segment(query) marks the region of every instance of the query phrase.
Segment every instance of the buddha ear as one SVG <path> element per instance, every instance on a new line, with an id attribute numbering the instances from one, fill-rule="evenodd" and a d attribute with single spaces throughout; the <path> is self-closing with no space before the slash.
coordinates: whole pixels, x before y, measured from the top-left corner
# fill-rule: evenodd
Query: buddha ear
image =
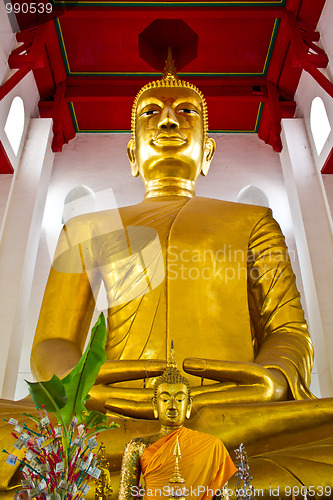
<path id="1" fill-rule="evenodd" d="M 208 137 L 205 142 L 204 151 L 204 155 L 202 163 L 201 171 L 201 175 L 206 176 L 208 172 L 209 168 L 215 152 L 216 145 L 214 139 L 210 137 Z"/>
<path id="2" fill-rule="evenodd" d="M 189 419 L 191 414 L 192 406 L 193 399 L 191 396 L 186 413 L 186 418 Z"/>
<path id="3" fill-rule="evenodd" d="M 127 148 L 127 154 L 130 162 L 132 175 L 136 178 L 139 174 L 139 169 L 136 161 L 135 150 L 135 140 L 132 138 L 129 142 Z"/>
<path id="4" fill-rule="evenodd" d="M 151 401 L 152 401 L 153 410 L 154 416 L 154 418 L 158 419 L 158 414 L 156 402 L 154 396 Z"/>

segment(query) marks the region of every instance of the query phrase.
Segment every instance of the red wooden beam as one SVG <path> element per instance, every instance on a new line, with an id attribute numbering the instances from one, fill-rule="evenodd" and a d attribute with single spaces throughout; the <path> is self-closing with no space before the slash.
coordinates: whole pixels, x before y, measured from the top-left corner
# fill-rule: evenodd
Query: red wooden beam
<path id="1" fill-rule="evenodd" d="M 287 11 L 285 19 L 286 19 L 291 41 L 293 45 L 295 56 L 295 65 L 307 71 L 328 94 L 333 98 L 333 84 L 319 71 L 319 67 L 325 68 L 328 63 L 328 58 L 323 49 L 317 46 L 311 41 L 309 41 L 309 36 L 312 32 L 302 32 L 299 27 L 299 25 L 294 15 Z M 317 54 L 309 53 L 309 48 L 317 52 Z"/>
<path id="2" fill-rule="evenodd" d="M 69 102 L 101 102 L 112 101 L 116 99 L 127 98 L 132 98 L 136 94 L 137 88 L 132 86 L 113 86 L 112 88 L 104 85 L 100 87 L 93 84 L 86 86 L 71 86 L 67 85 L 65 96 L 65 100 Z M 267 99 L 267 93 L 266 86 L 232 86 L 228 85 L 222 86 L 209 86 L 201 85 L 200 89 L 205 96 L 215 96 L 226 100 L 234 99 L 248 101 L 256 101 L 261 102 Z"/>
<path id="3" fill-rule="evenodd" d="M 282 142 L 280 137 L 281 131 L 281 123 L 282 115 L 281 108 L 279 100 L 279 95 L 275 86 L 271 82 L 267 82 L 267 88 L 271 113 L 270 139 L 270 143 L 276 152 L 282 152 Z"/>
<path id="4" fill-rule="evenodd" d="M 333 148 L 332 148 L 322 168 L 321 173 L 324 174 L 333 174 Z"/>
<path id="5" fill-rule="evenodd" d="M 12 174 L 14 171 L 13 167 L 11 163 L 4 147 L 1 141 L 0 142 L 0 174 Z"/>
<path id="6" fill-rule="evenodd" d="M 149 81 L 160 79 L 162 74 L 157 72 L 154 76 L 147 77 L 135 74 L 125 75 L 107 75 L 103 76 L 95 75 L 86 76 L 74 75 L 70 75 L 67 79 L 68 87 L 91 86 L 95 86 L 100 89 L 104 86 L 111 89 L 114 87 L 125 87 L 131 90 L 131 89 L 139 87 L 140 88 Z M 239 76 L 235 77 L 231 76 L 188 76 L 180 72 L 179 75 L 182 79 L 195 82 L 197 87 L 206 86 L 259 86 L 266 85 L 266 78 L 263 76 Z"/>
<path id="7" fill-rule="evenodd" d="M 65 141 L 63 130 L 64 111 L 64 106 L 66 103 L 64 98 L 66 90 L 66 80 L 58 85 L 56 92 L 53 110 L 53 129 L 54 135 L 52 143 L 52 150 L 55 152 L 60 152 Z"/>
<path id="8" fill-rule="evenodd" d="M 31 63 L 26 63 L 21 67 L 0 87 L 0 100 L 2 100 L 10 91 L 14 89 L 17 84 L 31 71 L 32 67 Z"/>
<path id="9" fill-rule="evenodd" d="M 333 84 L 318 70 L 312 63 L 309 62 L 305 63 L 304 68 L 317 82 L 332 98 L 333 96 Z"/>
<path id="10" fill-rule="evenodd" d="M 107 76 L 103 77 L 97 76 L 90 77 L 72 76 L 68 76 L 65 97 L 65 100 L 75 102 L 82 101 L 105 101 L 125 97 L 133 97 L 143 85 L 147 84 L 147 78 L 134 75 L 130 78 L 126 78 L 119 76 Z M 267 98 L 267 92 L 266 87 L 267 81 L 265 77 L 217 77 L 213 76 L 196 78 L 185 76 L 186 80 L 194 82 L 206 96 L 218 96 L 222 98 L 242 98 L 250 100 L 262 100 L 262 97 Z M 156 77 L 149 78 L 149 80 L 159 79 L 160 75 L 157 72 Z"/>
<path id="11" fill-rule="evenodd" d="M 56 85 L 60 84 L 61 82 L 65 80 L 67 76 L 63 58 L 55 25 L 54 23 L 50 23 L 48 27 L 48 31 L 45 45 L 47 54 L 49 59 L 52 63 L 51 71 Z"/>
<path id="12" fill-rule="evenodd" d="M 17 41 L 23 41 L 23 45 L 20 46 L 13 50 L 8 59 L 9 66 L 13 69 L 19 68 L 27 63 L 33 64 L 33 68 L 40 68 L 44 67 L 43 52 L 50 27 L 49 23 L 45 23 L 37 28 L 20 33 L 16 34 Z"/>
<path id="13" fill-rule="evenodd" d="M 96 19 L 103 18 L 122 19 L 126 18 L 145 19 L 149 18 L 172 19 L 184 18 L 184 20 L 209 18 L 220 19 L 230 19 L 234 18 L 253 19 L 271 19 L 284 17 L 285 7 L 240 6 L 206 7 L 196 7 L 192 8 L 184 7 L 170 7 L 168 4 L 167 8 L 155 7 L 137 7 L 133 8 L 123 7 L 113 7 L 98 9 L 93 6 L 86 6 L 82 9 L 73 9 L 65 14 L 66 19 Z M 296 15 L 297 11 L 292 10 Z"/>

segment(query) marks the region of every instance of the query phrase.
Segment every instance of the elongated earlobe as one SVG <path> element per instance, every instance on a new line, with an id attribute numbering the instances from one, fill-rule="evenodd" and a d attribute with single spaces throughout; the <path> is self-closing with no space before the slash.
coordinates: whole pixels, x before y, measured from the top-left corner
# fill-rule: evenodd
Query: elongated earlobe
<path id="1" fill-rule="evenodd" d="M 190 398 L 190 403 L 189 401 L 188 407 L 186 413 L 186 418 L 189 419 L 191 414 L 192 406 L 193 398 Z"/>
<path id="2" fill-rule="evenodd" d="M 204 150 L 204 155 L 201 170 L 201 175 L 206 176 L 209 170 L 210 165 L 214 155 L 216 146 L 214 139 L 210 137 L 209 136 L 206 140 Z"/>
<path id="3" fill-rule="evenodd" d="M 152 402 L 154 417 L 156 419 L 158 419 L 158 413 L 156 403 L 154 398 L 152 398 L 151 402 L 152 400 Z"/>
<path id="4" fill-rule="evenodd" d="M 139 174 L 139 169 L 136 161 L 135 152 L 135 143 L 134 139 L 131 139 L 128 144 L 127 149 L 127 154 L 130 162 L 131 168 L 131 172 L 134 177 L 138 176 Z"/>

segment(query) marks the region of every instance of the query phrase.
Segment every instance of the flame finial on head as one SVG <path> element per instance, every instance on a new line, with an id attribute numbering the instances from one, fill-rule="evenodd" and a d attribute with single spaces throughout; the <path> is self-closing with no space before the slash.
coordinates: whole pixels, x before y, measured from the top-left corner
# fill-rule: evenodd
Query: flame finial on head
<path id="1" fill-rule="evenodd" d="M 178 371 L 175 357 L 175 353 L 173 340 L 172 339 L 169 353 L 169 358 L 167 361 L 167 370 L 168 368 L 171 370 L 176 370 Z"/>
<path id="2" fill-rule="evenodd" d="M 190 386 L 188 381 L 180 372 L 177 367 L 175 355 L 174 344 L 172 340 L 170 348 L 168 359 L 167 358 L 166 368 L 161 376 L 157 378 L 154 388 L 154 396 L 155 402 L 157 397 L 157 389 L 159 385 L 163 383 L 174 384 L 181 383 L 185 384 L 188 390 L 188 397 L 190 402 Z"/>
<path id="3" fill-rule="evenodd" d="M 170 46 L 168 49 L 168 53 L 166 63 L 163 74 L 163 79 L 166 80 L 178 80 L 178 76 L 175 68 L 174 61 L 172 57 L 172 51 Z"/>

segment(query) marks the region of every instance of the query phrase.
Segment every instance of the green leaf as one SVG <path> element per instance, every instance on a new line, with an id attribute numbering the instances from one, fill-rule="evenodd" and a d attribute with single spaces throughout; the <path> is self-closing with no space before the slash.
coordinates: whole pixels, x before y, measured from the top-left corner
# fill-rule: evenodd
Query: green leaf
<path id="1" fill-rule="evenodd" d="M 82 415 L 82 420 L 86 427 L 89 428 L 93 427 L 100 424 L 105 423 L 109 420 L 108 419 L 106 415 L 100 412 L 92 410 L 93 411 L 87 412 L 88 413 Z"/>
<path id="2" fill-rule="evenodd" d="M 20 414 L 23 416 L 25 416 L 29 418 L 35 422 L 35 423 L 39 424 L 40 420 L 41 419 L 36 416 L 29 413 L 24 413 L 26 412 Z"/>
<path id="3" fill-rule="evenodd" d="M 120 427 L 120 424 L 112 422 L 109 424 L 109 429 L 115 429 Z"/>
<path id="4" fill-rule="evenodd" d="M 69 425 L 74 415 L 78 418 L 78 423 L 82 422 L 82 413 L 86 410 L 84 405 L 88 394 L 96 379 L 99 372 L 100 368 L 107 358 L 105 351 L 106 333 L 107 335 L 104 315 L 102 312 L 91 332 L 91 336 L 89 344 L 86 349 L 79 362 L 67 376 L 62 379 L 67 395 L 67 403 L 60 411 L 66 425 Z"/>
<path id="5" fill-rule="evenodd" d="M 48 381 L 42 382 L 31 382 L 25 381 L 28 385 L 29 392 L 32 399 L 36 407 L 39 408 L 45 407 L 46 411 L 50 411 L 56 413 L 60 410 L 58 409 L 65 407 L 67 400 L 65 388 L 63 383 L 56 375 L 52 375 L 54 376 Z"/>
<path id="6" fill-rule="evenodd" d="M 96 433 L 103 432 L 101 431 L 112 429 L 116 427 L 112 427 L 108 425 L 99 425 L 95 427 L 95 431 Z"/>
<path id="7" fill-rule="evenodd" d="M 97 425 L 94 430 L 94 431 L 87 434 L 86 437 L 87 438 L 91 437 L 97 434 L 106 430 L 115 429 L 119 428 L 120 427 L 119 424 L 114 424 L 114 422 L 112 422 L 107 425 Z"/>

